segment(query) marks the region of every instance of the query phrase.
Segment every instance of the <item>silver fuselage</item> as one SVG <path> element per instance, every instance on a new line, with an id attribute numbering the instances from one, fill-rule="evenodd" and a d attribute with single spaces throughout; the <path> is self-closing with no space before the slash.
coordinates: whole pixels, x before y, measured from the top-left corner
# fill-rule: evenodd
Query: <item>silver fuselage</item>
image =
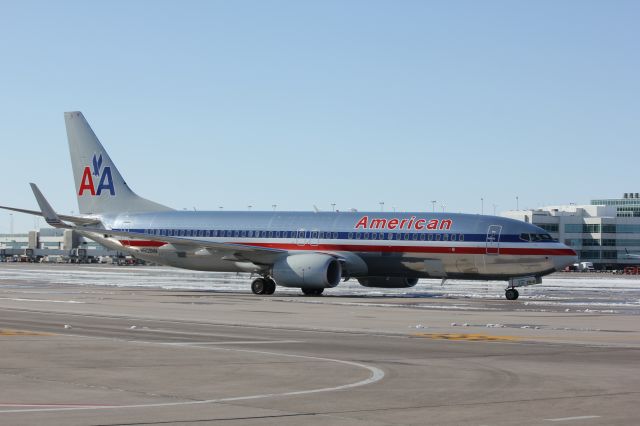
<path id="1" fill-rule="evenodd" d="M 543 229 L 530 224 L 502 217 L 453 213 L 307 212 L 224 212 L 161 211 L 154 213 L 101 215 L 100 219 L 107 229 L 127 231 L 144 234 L 137 240 L 97 238 L 100 243 L 150 261 L 182 268 L 207 271 L 265 272 L 211 251 L 195 250 L 155 241 L 145 241 L 143 235 L 172 236 L 226 243 L 283 249 L 290 253 L 309 251 L 335 254 L 346 257 L 355 255 L 364 261 L 363 265 L 351 269 L 349 276 L 389 276 L 426 278 L 503 279 L 525 276 L 543 276 L 575 262 L 577 253 L 565 245 L 551 239 Z"/>

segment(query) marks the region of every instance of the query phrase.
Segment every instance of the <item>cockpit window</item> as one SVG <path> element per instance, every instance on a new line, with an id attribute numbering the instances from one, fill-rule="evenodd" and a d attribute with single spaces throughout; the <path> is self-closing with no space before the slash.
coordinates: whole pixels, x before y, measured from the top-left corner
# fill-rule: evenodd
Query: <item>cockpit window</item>
<path id="1" fill-rule="evenodd" d="M 554 241 L 554 239 L 548 234 L 533 234 L 524 233 L 520 234 L 520 239 L 524 241 L 540 242 L 541 241 Z"/>

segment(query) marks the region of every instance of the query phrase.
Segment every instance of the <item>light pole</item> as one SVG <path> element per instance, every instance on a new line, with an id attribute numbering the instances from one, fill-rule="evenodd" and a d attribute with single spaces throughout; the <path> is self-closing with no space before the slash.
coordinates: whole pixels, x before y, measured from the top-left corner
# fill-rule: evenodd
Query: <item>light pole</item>
<path id="1" fill-rule="evenodd" d="M 273 211 L 276 211 L 277 205 L 278 204 L 274 204 L 272 205 Z"/>
<path id="2" fill-rule="evenodd" d="M 433 200 L 431 201 L 432 205 L 432 211 L 435 212 L 435 206 L 437 202 L 437 200 Z"/>
<path id="3" fill-rule="evenodd" d="M 380 201 L 382 202 L 379 202 L 381 210 L 381 212 L 384 212 L 384 201 Z"/>
<path id="4" fill-rule="evenodd" d="M 484 207 L 484 200 L 482 196 L 481 198 L 481 215 L 483 215 Z"/>
<path id="5" fill-rule="evenodd" d="M 494 217 L 496 215 L 496 211 L 497 205 L 495 204 L 493 204 L 493 213 Z"/>
<path id="6" fill-rule="evenodd" d="M 516 210 L 519 210 L 519 196 L 516 196 Z"/>
<path id="7" fill-rule="evenodd" d="M 13 234 L 14 232 L 14 228 L 13 215 L 14 214 L 10 213 L 10 234 Z"/>
<path id="8" fill-rule="evenodd" d="M 444 204 L 441 205 L 442 212 L 444 212 L 446 207 L 446 205 Z"/>
<path id="9" fill-rule="evenodd" d="M 253 205 L 248 205 L 247 207 L 249 211 L 251 210 L 252 206 Z"/>
<path id="10" fill-rule="evenodd" d="M 335 209 L 336 203 L 331 203 L 333 213 L 334 211 L 335 213 Z"/>

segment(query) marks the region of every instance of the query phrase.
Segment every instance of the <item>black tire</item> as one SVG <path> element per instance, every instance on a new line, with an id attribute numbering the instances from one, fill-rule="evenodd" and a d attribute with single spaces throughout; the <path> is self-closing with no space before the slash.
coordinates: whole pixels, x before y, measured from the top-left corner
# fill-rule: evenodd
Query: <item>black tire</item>
<path id="1" fill-rule="evenodd" d="M 275 294 L 274 293 L 276 289 L 276 284 L 274 280 L 270 278 L 265 279 L 266 283 L 265 290 L 264 294 L 269 295 Z"/>
<path id="2" fill-rule="evenodd" d="M 517 300 L 519 296 L 519 292 L 514 288 L 510 288 L 505 291 L 505 296 L 507 300 Z"/>
<path id="3" fill-rule="evenodd" d="M 268 285 L 266 280 L 262 278 L 257 278 L 252 282 L 251 287 L 252 292 L 257 295 L 262 295 L 266 294 L 266 290 Z"/>
<path id="4" fill-rule="evenodd" d="M 324 289 L 325 288 L 320 288 L 318 289 L 314 288 L 310 288 L 302 287 L 301 289 L 304 295 L 309 296 L 319 296 L 323 293 Z"/>

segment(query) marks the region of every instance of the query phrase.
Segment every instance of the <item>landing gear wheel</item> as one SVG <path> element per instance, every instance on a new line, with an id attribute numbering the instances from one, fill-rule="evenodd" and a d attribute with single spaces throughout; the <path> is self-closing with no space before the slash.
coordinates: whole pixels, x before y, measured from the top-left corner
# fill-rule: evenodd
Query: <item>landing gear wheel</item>
<path id="1" fill-rule="evenodd" d="M 266 278 L 268 279 L 265 279 L 266 284 L 265 286 L 265 290 L 264 294 L 269 295 L 275 294 L 274 293 L 276 289 L 276 284 L 274 280 L 270 278 Z"/>
<path id="2" fill-rule="evenodd" d="M 267 294 L 266 291 L 268 287 L 267 280 L 266 280 L 262 278 L 257 278 L 252 282 L 251 287 L 252 292 L 257 295 L 262 295 Z"/>
<path id="3" fill-rule="evenodd" d="M 324 289 L 325 288 L 320 288 L 318 289 L 314 288 L 310 288 L 302 287 L 301 289 L 304 295 L 309 296 L 319 296 L 323 293 Z"/>
<path id="4" fill-rule="evenodd" d="M 519 295 L 519 292 L 514 288 L 510 288 L 505 291 L 505 296 L 507 300 L 514 300 L 518 299 Z"/>

